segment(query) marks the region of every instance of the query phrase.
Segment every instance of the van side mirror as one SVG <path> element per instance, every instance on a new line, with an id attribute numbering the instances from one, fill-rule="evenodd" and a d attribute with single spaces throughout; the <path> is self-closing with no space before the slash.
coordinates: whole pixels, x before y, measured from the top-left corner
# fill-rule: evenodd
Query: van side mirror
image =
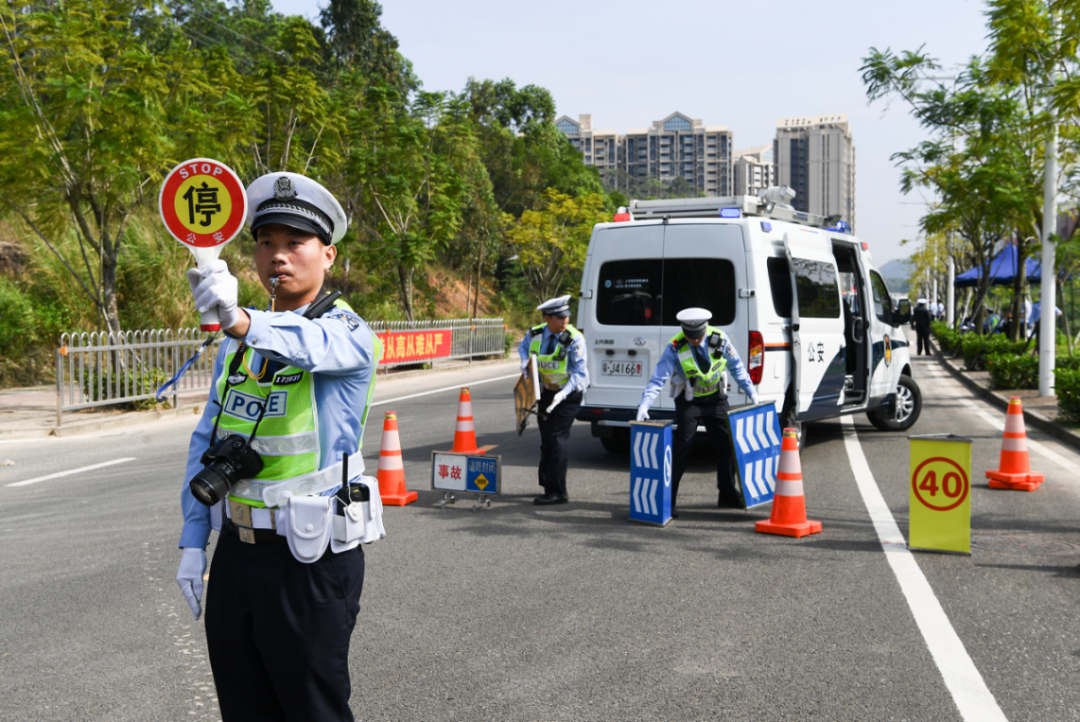
<path id="1" fill-rule="evenodd" d="M 909 299 L 901 299 L 898 304 L 892 315 L 892 325 L 897 326 L 903 325 L 909 323 L 911 319 L 911 304 Z"/>

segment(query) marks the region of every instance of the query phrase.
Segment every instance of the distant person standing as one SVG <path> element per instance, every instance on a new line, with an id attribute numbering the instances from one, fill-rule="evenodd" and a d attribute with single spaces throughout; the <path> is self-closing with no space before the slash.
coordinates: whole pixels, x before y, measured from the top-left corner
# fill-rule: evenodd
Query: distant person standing
<path id="1" fill-rule="evenodd" d="M 924 349 L 928 355 L 930 353 L 929 340 L 930 327 L 931 319 L 926 298 L 919 298 L 917 302 L 916 308 L 913 314 L 912 325 L 917 335 L 917 355 L 923 355 Z"/>

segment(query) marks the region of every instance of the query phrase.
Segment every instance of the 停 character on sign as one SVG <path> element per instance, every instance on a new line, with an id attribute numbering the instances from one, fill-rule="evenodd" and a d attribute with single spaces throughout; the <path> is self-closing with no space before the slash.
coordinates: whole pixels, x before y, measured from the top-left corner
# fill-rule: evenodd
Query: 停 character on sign
<path id="1" fill-rule="evenodd" d="M 197 222 L 204 227 L 210 226 L 212 222 L 211 217 L 222 210 L 218 198 L 218 188 L 208 186 L 205 181 L 198 187 L 192 185 L 182 197 L 188 204 L 189 220 L 192 224 L 196 222 L 196 215 L 203 214 L 203 219 Z"/>

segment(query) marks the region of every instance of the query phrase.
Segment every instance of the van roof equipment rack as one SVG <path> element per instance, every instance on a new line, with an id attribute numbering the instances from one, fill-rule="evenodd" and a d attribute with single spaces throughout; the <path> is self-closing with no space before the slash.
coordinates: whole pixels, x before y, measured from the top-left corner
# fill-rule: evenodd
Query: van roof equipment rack
<path id="1" fill-rule="evenodd" d="M 836 230 L 841 230 L 838 217 L 826 217 L 796 210 L 789 204 L 796 193 L 788 187 L 769 187 L 762 196 L 707 197 L 654 200 L 632 200 L 628 209 L 634 220 L 658 219 L 663 217 L 676 218 L 736 218 L 746 216 L 757 216 L 815 227 L 825 228 L 836 224 Z"/>

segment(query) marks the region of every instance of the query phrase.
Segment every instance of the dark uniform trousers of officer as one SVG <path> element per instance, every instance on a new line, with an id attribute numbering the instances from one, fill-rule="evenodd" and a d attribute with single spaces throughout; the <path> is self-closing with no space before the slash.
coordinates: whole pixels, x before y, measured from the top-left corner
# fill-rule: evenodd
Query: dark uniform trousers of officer
<path id="1" fill-rule="evenodd" d="M 583 394 L 579 389 L 571 393 L 549 413 L 544 413 L 557 392 L 544 387 L 538 404 L 539 414 L 538 423 L 541 439 L 541 452 L 538 470 L 538 482 L 548 494 L 567 495 L 566 478 L 569 456 L 568 446 L 571 428 L 581 404 Z"/>
<path id="2" fill-rule="evenodd" d="M 330 549 L 317 561 L 308 565 L 295 560 L 284 537 L 254 544 L 242 543 L 230 521 L 225 523 L 215 551 L 206 593 L 205 620 L 209 654 L 224 722 L 249 722 L 354 721 L 348 702 L 350 690 L 348 651 L 359 608 L 365 568 L 362 547 L 335 555 Z"/>
<path id="3" fill-rule="evenodd" d="M 727 414 L 728 406 L 727 395 L 718 392 L 705 397 L 696 397 L 691 401 L 685 400 L 681 394 L 676 399 L 676 428 L 673 435 L 672 504 L 675 507 L 680 482 L 692 451 L 694 438 L 699 424 L 704 426 L 717 460 L 717 485 L 719 493 L 718 505 L 738 505 L 739 496 L 734 483 L 735 476 L 734 461 L 731 449 L 730 432 Z"/>

